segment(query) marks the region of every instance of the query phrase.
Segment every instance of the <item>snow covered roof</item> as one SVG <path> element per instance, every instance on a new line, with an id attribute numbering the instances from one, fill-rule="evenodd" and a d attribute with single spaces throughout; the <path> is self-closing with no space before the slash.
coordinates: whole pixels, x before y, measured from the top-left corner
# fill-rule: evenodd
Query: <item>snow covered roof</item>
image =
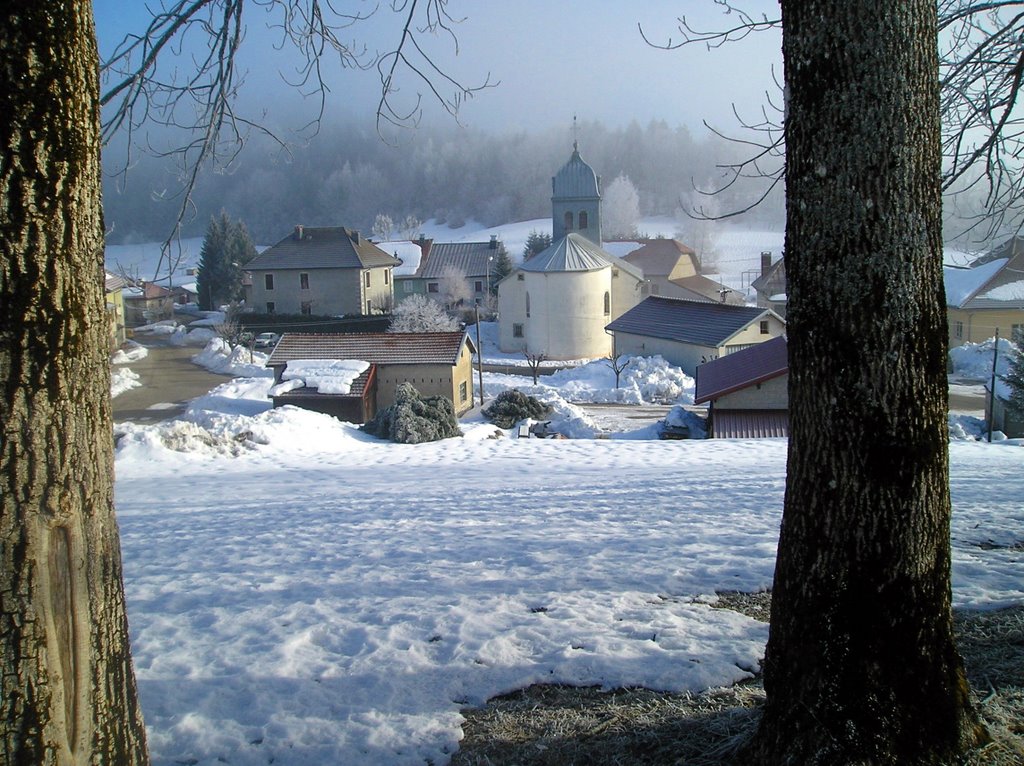
<path id="1" fill-rule="evenodd" d="M 345 227 L 307 227 L 297 226 L 293 232 L 249 261 L 245 268 L 250 271 L 260 271 L 280 269 L 365 268 L 398 265 L 398 260 L 358 233 Z"/>
<path id="2" fill-rule="evenodd" d="M 455 365 L 458 361 L 463 345 L 468 343 L 471 350 L 476 351 L 466 332 L 412 333 L 305 334 L 297 333 L 284 333 L 268 358 L 267 366 L 276 366 L 303 359 L 334 360 L 361 360 L 377 365 L 398 364 L 436 364 Z"/>
<path id="3" fill-rule="evenodd" d="M 394 267 L 393 274 L 397 277 L 406 277 L 414 275 L 420 266 L 425 246 L 431 240 L 425 240 L 423 244 L 410 240 L 384 241 L 377 243 L 377 247 L 399 259 L 402 263 Z"/>
<path id="4" fill-rule="evenodd" d="M 694 403 L 699 404 L 710 401 L 749 386 L 759 384 L 787 373 L 788 369 L 787 340 L 783 335 L 716 359 L 696 367 L 696 386 Z"/>
<path id="5" fill-rule="evenodd" d="M 709 347 L 718 347 L 738 332 L 761 318 L 775 315 L 769 309 L 728 304 L 651 296 L 606 326 L 606 330 L 660 338 Z"/>
<path id="6" fill-rule="evenodd" d="M 966 309 L 1024 309 L 1024 238 L 1018 237 L 1009 240 L 973 262 L 969 268 L 944 267 L 944 276 L 947 305 L 955 308 Z"/>
<path id="7" fill-rule="evenodd" d="M 570 233 L 525 262 L 520 266 L 521 270 L 529 272 L 579 272 L 594 271 L 610 267 L 619 268 L 637 278 L 642 279 L 642 271 L 637 267 L 608 253 L 585 237 L 576 233 Z"/>

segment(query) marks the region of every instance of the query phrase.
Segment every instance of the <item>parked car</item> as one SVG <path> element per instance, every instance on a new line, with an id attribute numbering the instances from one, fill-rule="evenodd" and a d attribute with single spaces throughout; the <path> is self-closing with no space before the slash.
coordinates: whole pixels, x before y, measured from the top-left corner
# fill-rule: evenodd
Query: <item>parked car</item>
<path id="1" fill-rule="evenodd" d="M 255 348 L 271 348 L 275 346 L 280 337 L 278 334 L 271 332 L 266 332 L 256 335 L 254 344 Z"/>

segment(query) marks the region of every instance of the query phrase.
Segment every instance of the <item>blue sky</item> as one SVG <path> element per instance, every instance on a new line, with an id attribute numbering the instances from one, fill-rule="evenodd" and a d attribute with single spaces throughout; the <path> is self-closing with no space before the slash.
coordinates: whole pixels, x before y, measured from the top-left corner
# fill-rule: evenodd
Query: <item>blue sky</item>
<path id="1" fill-rule="evenodd" d="M 562 125 L 570 128 L 574 113 L 582 121 L 598 120 L 612 127 L 657 119 L 701 133 L 704 118 L 726 131 L 735 126 L 731 105 L 755 119 L 766 90 L 774 90 L 772 66 L 781 78 L 780 38 L 776 32 L 761 33 L 721 49 L 709 51 L 699 45 L 672 52 L 651 48 L 638 32 L 639 23 L 653 40 L 678 40 L 677 17 L 683 14 L 704 28 L 732 25 L 737 17 L 724 15 L 713 0 L 645 0 L 644 4 L 593 0 L 517 0 L 514 5 L 493 0 L 450 0 L 448 10 L 463 21 L 457 27 L 459 54 L 447 39 L 433 40 L 435 57 L 469 84 L 481 82 L 488 76 L 501 83 L 463 105 L 461 124 L 497 132 L 539 129 Z M 295 69 L 290 51 L 274 51 L 274 34 L 267 28 L 268 14 L 254 3 L 246 8 L 246 35 L 241 63 L 249 72 L 242 97 L 273 120 L 286 121 L 313 107 L 300 101 L 281 78 Z M 376 107 L 378 82 L 376 72 L 331 69 L 330 114 L 371 116 Z M 137 0 L 95 0 L 94 8 L 101 53 L 109 51 L 126 33 L 142 31 L 149 17 L 146 4 Z M 373 50 L 392 47 L 401 26 L 385 1 L 375 19 L 352 30 L 351 34 Z M 754 0 L 746 9 L 777 17 L 777 2 Z M 359 0 L 350 0 L 342 6 L 367 10 L 375 4 Z M 431 122 L 448 119 L 432 106 L 425 116 Z M 403 83 L 408 92 L 419 86 L 410 78 Z M 187 58 L 177 63 L 183 69 L 188 67 Z"/>

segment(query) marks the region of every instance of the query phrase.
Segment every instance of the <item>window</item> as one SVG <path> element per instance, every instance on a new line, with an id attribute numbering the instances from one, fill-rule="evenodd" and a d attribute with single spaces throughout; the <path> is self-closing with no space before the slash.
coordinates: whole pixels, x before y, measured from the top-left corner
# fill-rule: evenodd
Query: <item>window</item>
<path id="1" fill-rule="evenodd" d="M 765 334 L 769 334 L 769 322 L 766 320 L 760 320 L 760 334 L 764 335 Z"/>
<path id="2" fill-rule="evenodd" d="M 963 321 L 956 321 L 954 327 L 955 337 L 959 339 L 963 337 Z"/>
<path id="3" fill-rule="evenodd" d="M 460 383 L 459 390 L 460 402 L 466 402 L 468 398 L 468 389 L 467 382 L 464 381 Z"/>
<path id="4" fill-rule="evenodd" d="M 650 294 L 656 296 L 660 294 L 660 289 L 658 284 L 652 283 L 650 286 Z"/>
<path id="5" fill-rule="evenodd" d="M 266 302 L 266 314 L 275 314 L 275 302 Z"/>
<path id="6" fill-rule="evenodd" d="M 300 290 L 309 290 L 309 277 L 308 273 L 300 273 Z"/>
<path id="7" fill-rule="evenodd" d="M 403 291 L 406 293 L 410 293 L 414 292 L 414 285 L 412 280 L 403 280 Z"/>
<path id="8" fill-rule="evenodd" d="M 301 314 L 306 315 L 312 315 L 312 301 L 303 301 L 300 308 Z"/>
<path id="9" fill-rule="evenodd" d="M 483 280 L 476 280 L 474 283 L 474 290 L 477 294 L 483 292 Z"/>
<path id="10" fill-rule="evenodd" d="M 568 211 L 564 215 L 564 227 L 566 231 L 571 231 L 573 228 L 573 216 L 572 212 Z"/>
<path id="11" fill-rule="evenodd" d="M 274 275 L 269 273 L 264 276 L 265 285 L 265 289 L 269 291 L 274 289 Z"/>
<path id="12" fill-rule="evenodd" d="M 524 336 L 523 329 L 523 324 L 513 324 L 513 338 L 521 338 Z"/>
<path id="13" fill-rule="evenodd" d="M 521 272 L 517 274 L 517 280 L 520 281 L 524 281 L 525 278 L 523 273 Z"/>
<path id="14" fill-rule="evenodd" d="M 428 293 L 433 293 L 435 294 L 439 292 L 439 285 L 435 282 L 431 282 L 433 283 L 428 283 L 427 288 Z"/>
<path id="15" fill-rule="evenodd" d="M 386 285 L 390 284 L 390 270 L 385 270 L 384 273 L 384 285 Z"/>
<path id="16" fill-rule="evenodd" d="M 366 305 L 366 309 L 365 313 L 368 315 L 372 313 L 372 303 L 371 301 L 367 301 Z"/>
<path id="17" fill-rule="evenodd" d="M 605 291 L 604 296 L 604 315 L 609 316 L 610 314 L 610 293 Z"/>
<path id="18" fill-rule="evenodd" d="M 364 274 L 364 286 L 368 289 L 371 285 L 371 280 L 370 271 L 366 271 Z"/>
<path id="19" fill-rule="evenodd" d="M 588 228 L 588 213 L 585 211 L 580 211 L 578 215 L 578 221 L 580 230 Z"/>
<path id="20" fill-rule="evenodd" d="M 528 319 L 531 315 L 530 297 L 529 293 L 526 293 L 525 300 L 526 316 Z"/>

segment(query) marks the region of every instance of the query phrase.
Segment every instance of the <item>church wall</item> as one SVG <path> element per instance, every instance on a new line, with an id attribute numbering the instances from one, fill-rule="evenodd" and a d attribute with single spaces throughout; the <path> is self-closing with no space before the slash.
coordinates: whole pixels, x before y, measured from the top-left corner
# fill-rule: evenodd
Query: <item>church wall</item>
<path id="1" fill-rule="evenodd" d="M 526 321 L 526 339 L 529 349 L 545 353 L 551 359 L 559 360 L 598 357 L 610 354 L 612 340 L 603 327 L 611 320 L 604 310 L 604 295 L 611 292 L 611 268 L 588 272 L 527 273 L 525 283 L 530 295 L 531 315 Z"/>

